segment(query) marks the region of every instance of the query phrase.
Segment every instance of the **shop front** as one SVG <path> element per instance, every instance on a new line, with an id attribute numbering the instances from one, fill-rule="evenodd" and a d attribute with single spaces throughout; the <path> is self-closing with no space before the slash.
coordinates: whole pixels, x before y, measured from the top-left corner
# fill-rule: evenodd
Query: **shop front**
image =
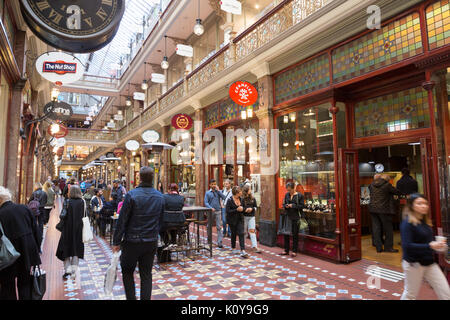
<path id="1" fill-rule="evenodd" d="M 384 23 L 380 30 L 369 30 L 279 72 L 273 76 L 274 92 L 274 125 L 280 133 L 280 171 L 276 178 L 277 192 L 277 222 L 280 212 L 287 182 L 295 182 L 297 191 L 305 195 L 304 215 L 308 223 L 308 228 L 301 230 L 299 248 L 304 252 L 342 262 L 349 262 L 361 259 L 383 259 L 383 255 L 372 256 L 371 223 L 367 207 L 370 200 L 368 186 L 376 173 L 388 174 L 391 184 L 395 187 L 406 167 L 417 182 L 418 190 L 430 200 L 432 217 L 435 233 L 449 237 L 449 163 L 450 123 L 447 85 L 450 62 L 449 10 L 448 1 L 427 1 Z M 398 263 L 401 259 L 398 228 L 405 196 L 394 198 L 393 218 L 395 238 L 394 245 L 400 252 L 387 258 Z M 441 266 L 448 268 L 448 257 L 439 257 Z M 282 237 L 278 236 L 278 245 L 283 246 Z"/>

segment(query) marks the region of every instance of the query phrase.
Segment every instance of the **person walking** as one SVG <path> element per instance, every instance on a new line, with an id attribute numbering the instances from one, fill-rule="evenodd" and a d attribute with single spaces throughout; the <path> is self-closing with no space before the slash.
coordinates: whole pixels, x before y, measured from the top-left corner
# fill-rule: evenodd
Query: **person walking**
<path id="1" fill-rule="evenodd" d="M 165 202 L 162 194 L 153 188 L 154 174 L 154 170 L 150 167 L 143 166 L 140 170 L 139 174 L 141 183 L 138 187 L 128 192 L 125 197 L 125 200 L 120 213 L 113 239 L 113 252 L 122 251 L 120 260 L 121 262 L 122 276 L 127 300 L 136 300 L 134 274 L 137 264 L 141 281 L 141 292 L 140 296 L 141 300 L 150 300 L 152 289 L 152 272 L 154 257 L 157 249 L 158 237 L 163 220 Z"/>
<path id="2" fill-rule="evenodd" d="M 47 195 L 42 189 L 42 184 L 38 182 L 36 182 L 34 186 L 35 188 L 29 200 L 29 203 L 34 200 L 38 201 L 39 202 L 39 206 L 37 214 L 36 214 L 39 231 L 41 235 L 41 239 L 39 243 L 39 247 L 41 245 L 43 234 L 44 217 L 45 213 L 44 214 L 44 209 L 47 203 Z"/>
<path id="3" fill-rule="evenodd" d="M 288 182 L 286 186 L 287 192 L 285 195 L 283 202 L 284 214 L 286 214 L 287 218 L 291 225 L 293 244 L 292 252 L 291 256 L 296 257 L 298 249 L 299 218 L 303 215 L 304 201 L 304 196 L 300 193 L 296 192 L 295 183 L 293 182 Z M 289 255 L 290 247 L 290 236 L 285 234 L 284 237 L 284 241 L 285 249 L 283 253 L 280 253 L 280 255 Z"/>
<path id="4" fill-rule="evenodd" d="M 120 185 L 120 181 L 116 179 L 116 180 L 113 181 L 113 187 L 111 191 L 111 201 L 113 205 L 114 209 L 114 211 L 117 211 L 117 209 L 119 202 L 121 202 L 124 195 L 124 191 L 122 186 Z"/>
<path id="5" fill-rule="evenodd" d="M 222 214 L 222 215 L 223 237 L 227 237 L 225 236 L 231 237 L 231 230 L 229 225 L 227 225 L 226 216 L 226 203 L 231 196 L 232 196 L 232 192 L 231 183 L 229 179 L 224 180 L 224 189 L 220 192 L 225 196 L 225 200 L 221 200 Z"/>
<path id="6" fill-rule="evenodd" d="M 236 245 L 236 236 L 240 237 L 239 238 L 239 243 L 241 251 L 240 253 L 242 258 L 248 258 L 248 255 L 245 251 L 245 245 L 244 222 L 244 207 L 242 201 L 242 192 L 240 186 L 234 186 L 232 189 L 232 197 L 227 201 L 226 208 L 226 218 L 231 229 L 231 246 L 233 251 L 235 251 Z"/>
<path id="7" fill-rule="evenodd" d="M 102 213 L 105 202 L 106 202 L 104 197 L 103 196 L 103 190 L 101 189 L 95 189 L 94 191 L 94 195 L 91 200 L 90 203 L 91 208 L 93 213 L 95 222 L 98 227 L 98 230 L 101 237 L 105 237 L 106 231 L 107 217 L 103 217 Z"/>
<path id="8" fill-rule="evenodd" d="M 66 184 L 63 190 L 63 197 L 67 199 L 69 197 L 68 194 L 71 187 L 71 186 L 76 184 L 76 180 L 73 178 L 68 182 L 70 183 Z"/>
<path id="9" fill-rule="evenodd" d="M 44 210 L 43 225 L 47 226 L 49 219 L 51 210 L 55 207 L 54 204 L 56 194 L 54 190 L 53 189 L 52 184 L 50 181 L 46 181 L 43 186 L 43 190 L 47 195 L 47 201 Z"/>
<path id="10" fill-rule="evenodd" d="M 401 193 L 389 183 L 390 176 L 386 174 L 382 175 L 374 175 L 374 181 L 369 185 L 370 197 L 370 201 L 368 208 L 371 217 L 372 225 L 373 239 L 377 252 L 385 252 L 394 253 L 399 251 L 393 247 L 393 228 L 392 219 L 395 213 L 393 209 L 393 195 L 400 195 Z M 383 247 L 383 234 L 384 236 L 384 250 Z"/>
<path id="11" fill-rule="evenodd" d="M 105 184 L 103 179 L 99 179 L 97 187 L 99 189 L 106 189 L 106 184 Z"/>
<path id="12" fill-rule="evenodd" d="M 74 276 L 74 277 L 78 290 L 81 286 L 80 280 L 79 259 L 84 259 L 84 244 L 82 240 L 82 234 L 83 224 L 82 219 L 85 213 L 86 205 L 82 197 L 81 188 L 77 185 L 72 185 L 69 190 L 66 210 L 66 214 L 63 218 L 63 227 L 57 249 L 56 254 L 57 258 L 64 262 L 64 268 L 65 272 L 62 278 L 66 279 L 70 276 Z"/>
<path id="13" fill-rule="evenodd" d="M 404 219 L 400 225 L 403 254 L 402 261 L 402 265 L 405 275 L 404 290 L 400 300 L 415 300 L 420 290 L 424 278 L 434 290 L 439 300 L 450 300 L 450 288 L 447 280 L 436 262 L 434 258 L 434 253 L 441 253 L 446 252 L 447 244 L 446 240 L 440 241 L 433 241 L 433 235 L 432 224 L 429 215 L 429 204 L 426 198 L 422 195 L 414 193 L 410 195 L 404 210 Z"/>
<path id="14" fill-rule="evenodd" d="M 243 195 L 242 199 L 244 211 L 243 213 L 244 217 L 244 226 L 245 238 L 249 234 L 252 245 L 252 250 L 256 253 L 262 253 L 258 248 L 257 244 L 256 229 L 256 218 L 255 216 L 257 208 L 257 203 L 255 197 L 253 196 L 251 188 L 249 184 L 245 184 L 242 190 L 242 195 Z"/>
<path id="15" fill-rule="evenodd" d="M 0 271 L 0 300 L 17 300 L 16 289 L 16 279 L 17 281 L 17 291 L 19 300 L 31 300 L 31 290 L 30 271 L 31 267 L 41 265 L 39 253 L 39 242 L 40 235 L 32 213 L 25 205 L 16 204 L 11 201 L 11 195 L 10 191 L 2 186 L 0 186 L 0 223 L 6 237 L 10 240 L 16 251 L 20 253 L 20 257 L 11 265 L 1 270 Z M 0 237 L 2 236 L 0 230 Z"/>
<path id="16" fill-rule="evenodd" d="M 410 177 L 410 172 L 408 168 L 403 168 L 401 172 L 402 172 L 402 178 L 401 178 L 397 181 L 396 188 L 405 196 L 409 196 L 410 194 L 417 193 L 418 191 L 418 184 L 416 180 L 411 176 Z"/>
<path id="17" fill-rule="evenodd" d="M 220 202 L 220 199 L 225 200 L 225 196 L 220 192 L 216 184 L 216 180 L 212 179 L 210 181 L 210 190 L 207 191 L 205 195 L 204 202 L 206 207 L 213 209 L 213 218 L 216 222 L 217 236 L 217 245 L 219 248 L 223 248 L 222 242 L 223 238 L 222 221 L 222 210 Z"/>

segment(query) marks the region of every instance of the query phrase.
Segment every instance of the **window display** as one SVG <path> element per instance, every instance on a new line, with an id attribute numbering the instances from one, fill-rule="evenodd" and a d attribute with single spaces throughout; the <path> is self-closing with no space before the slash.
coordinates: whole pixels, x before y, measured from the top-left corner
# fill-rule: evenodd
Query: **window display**
<path id="1" fill-rule="evenodd" d="M 278 184 L 279 190 L 278 208 L 282 208 L 282 202 L 286 192 L 286 182 L 292 182 L 296 183 L 296 191 L 303 194 L 305 198 L 304 218 L 308 221 L 308 228 L 301 231 L 306 234 L 327 238 L 334 239 L 336 226 L 334 161 L 332 119 L 328 105 L 323 105 L 277 117 L 277 127 L 280 131 L 280 171 Z"/>

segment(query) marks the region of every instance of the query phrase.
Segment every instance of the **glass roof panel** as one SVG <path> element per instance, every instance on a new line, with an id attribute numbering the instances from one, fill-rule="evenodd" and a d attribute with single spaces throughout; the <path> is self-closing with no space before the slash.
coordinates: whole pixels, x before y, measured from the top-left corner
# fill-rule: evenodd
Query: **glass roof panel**
<path id="1" fill-rule="evenodd" d="M 146 36 L 149 32 L 144 29 L 144 21 L 146 21 L 145 29 L 148 29 L 149 22 L 148 18 L 158 16 L 161 0 L 125 0 L 126 9 L 120 25 L 116 35 L 110 44 L 98 51 L 91 53 L 74 55 L 86 66 L 85 75 L 93 75 L 101 77 L 115 77 L 119 76 L 120 65 L 121 57 L 125 56 L 130 53 L 130 43 L 137 43 L 142 42 L 142 33 Z M 167 1 L 162 0 L 162 6 L 165 7 Z M 136 41 L 137 37 L 140 40 Z"/>

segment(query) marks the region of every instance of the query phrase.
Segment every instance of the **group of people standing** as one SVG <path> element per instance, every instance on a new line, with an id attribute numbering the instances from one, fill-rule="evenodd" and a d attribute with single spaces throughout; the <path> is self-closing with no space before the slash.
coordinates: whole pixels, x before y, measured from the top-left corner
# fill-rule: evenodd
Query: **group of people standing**
<path id="1" fill-rule="evenodd" d="M 211 188 L 206 192 L 204 200 L 205 206 L 214 210 L 214 214 L 217 232 L 217 246 L 223 249 L 223 238 L 228 235 L 231 239 L 231 247 L 236 253 L 236 238 L 239 237 L 240 253 L 241 257 L 248 258 L 248 255 L 245 250 L 245 237 L 249 235 L 252 245 L 252 250 L 256 253 L 262 253 L 258 248 L 256 233 L 256 220 L 255 216 L 257 208 L 256 200 L 252 193 L 251 188 L 249 184 L 245 184 L 241 187 L 235 186 L 231 188 L 231 184 L 229 180 L 224 181 L 224 189 L 220 191 L 215 180 L 211 178 L 209 186 Z"/>

